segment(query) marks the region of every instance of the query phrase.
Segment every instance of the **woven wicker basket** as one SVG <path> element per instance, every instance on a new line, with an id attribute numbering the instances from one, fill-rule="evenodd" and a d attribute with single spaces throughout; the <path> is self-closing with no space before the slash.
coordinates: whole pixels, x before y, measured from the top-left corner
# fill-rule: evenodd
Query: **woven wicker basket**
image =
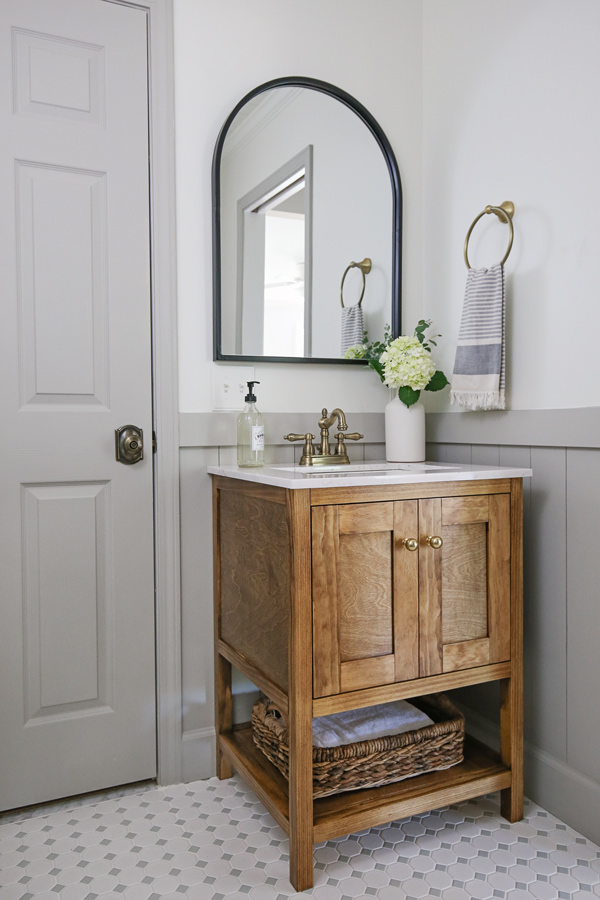
<path id="1" fill-rule="evenodd" d="M 463 761 L 464 716 L 443 693 L 412 699 L 411 703 L 423 711 L 433 720 L 434 724 L 405 733 L 328 748 L 313 747 L 313 797 L 321 797 L 344 791 L 380 786 L 430 771 L 448 768 Z M 287 726 L 280 714 L 267 698 L 261 698 L 253 705 L 252 722 L 254 742 L 287 779 L 289 775 L 289 751 Z"/>

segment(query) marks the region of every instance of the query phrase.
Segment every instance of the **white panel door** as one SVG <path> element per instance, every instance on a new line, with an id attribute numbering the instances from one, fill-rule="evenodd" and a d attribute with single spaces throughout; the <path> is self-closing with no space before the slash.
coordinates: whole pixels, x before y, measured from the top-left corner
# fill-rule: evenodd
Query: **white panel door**
<path id="1" fill-rule="evenodd" d="M 0 279 L 1 290 L 0 381 L 0 808 L 6 809 L 152 777 L 156 775 L 150 293 L 148 162 L 147 27 L 145 11 L 100 0 L 1 0 L 0 9 Z M 144 459 L 131 466 L 115 461 L 114 429 L 131 423 L 144 429 Z"/>

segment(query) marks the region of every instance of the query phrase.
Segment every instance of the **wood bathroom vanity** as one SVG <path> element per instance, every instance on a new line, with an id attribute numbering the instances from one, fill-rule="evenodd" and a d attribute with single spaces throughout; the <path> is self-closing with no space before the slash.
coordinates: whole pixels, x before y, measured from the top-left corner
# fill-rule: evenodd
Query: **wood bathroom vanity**
<path id="1" fill-rule="evenodd" d="M 313 884 L 313 844 L 500 789 L 502 814 L 511 822 L 522 818 L 522 480 L 531 470 L 415 463 L 403 469 L 371 463 L 375 468 L 334 473 L 306 472 L 296 467 L 272 466 L 254 470 L 209 466 L 213 479 L 217 762 L 219 778 L 228 778 L 236 769 L 290 838 L 290 880 L 298 892 Z M 428 773 L 378 788 L 345 792 L 312 801 L 312 717 L 497 680 L 501 684 L 500 755 L 469 737 L 465 743 L 464 762 L 447 770 Z M 250 724 L 232 726 L 231 665 L 239 669 L 277 705 L 289 725 L 290 784 L 254 745 Z"/>

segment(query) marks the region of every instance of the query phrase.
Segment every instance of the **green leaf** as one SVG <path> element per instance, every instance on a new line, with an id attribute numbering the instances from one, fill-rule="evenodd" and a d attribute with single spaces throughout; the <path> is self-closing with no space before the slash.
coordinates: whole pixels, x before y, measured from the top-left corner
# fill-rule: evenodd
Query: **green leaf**
<path id="1" fill-rule="evenodd" d="M 399 387 L 398 395 L 400 400 L 408 407 L 409 407 L 418 401 L 420 396 L 420 391 L 417 391 L 407 386 Z"/>
<path id="2" fill-rule="evenodd" d="M 443 372 L 438 369 L 434 374 L 425 388 L 425 390 L 434 392 L 443 389 L 449 382 Z"/>
<path id="3" fill-rule="evenodd" d="M 371 359 L 368 363 L 369 367 L 375 370 L 379 376 L 382 383 L 384 380 L 383 367 L 381 363 L 377 360 Z"/>

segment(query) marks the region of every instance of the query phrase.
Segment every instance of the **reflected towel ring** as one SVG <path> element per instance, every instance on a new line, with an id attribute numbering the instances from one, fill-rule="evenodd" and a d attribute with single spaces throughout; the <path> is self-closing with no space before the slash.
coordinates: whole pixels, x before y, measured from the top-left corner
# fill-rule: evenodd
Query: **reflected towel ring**
<path id="1" fill-rule="evenodd" d="M 500 220 L 505 222 L 509 225 L 510 231 L 509 243 L 505 254 L 500 263 L 502 266 L 506 262 L 512 247 L 514 236 L 514 229 L 512 221 L 514 213 L 514 204 L 510 201 L 505 201 L 499 206 L 494 206 L 488 205 L 475 219 L 471 225 L 467 233 L 464 246 L 464 258 L 467 268 L 471 269 L 468 257 L 468 243 L 474 227 L 481 218 L 486 214 L 494 213 Z"/>
<path id="2" fill-rule="evenodd" d="M 372 262 L 370 258 L 366 258 L 359 262 L 352 261 L 344 272 L 341 283 L 340 294 L 341 305 L 344 309 L 343 294 L 344 281 L 348 272 L 351 268 L 360 268 L 363 280 L 361 294 L 357 304 L 360 308 L 365 291 L 366 281 L 366 276 L 371 270 L 372 266 Z"/>

